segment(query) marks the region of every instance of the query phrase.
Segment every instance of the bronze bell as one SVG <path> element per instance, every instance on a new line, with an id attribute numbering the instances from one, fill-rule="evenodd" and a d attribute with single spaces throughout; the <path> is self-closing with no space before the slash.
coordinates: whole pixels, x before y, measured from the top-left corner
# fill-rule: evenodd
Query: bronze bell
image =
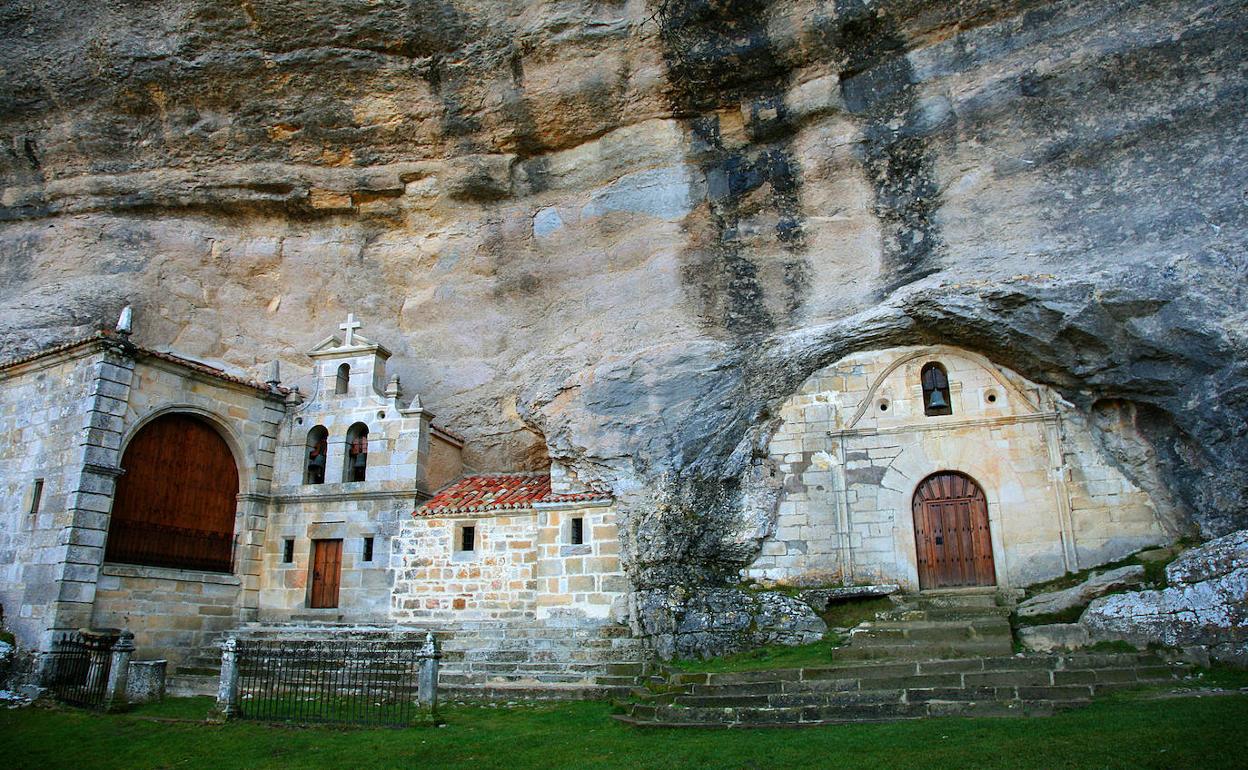
<path id="1" fill-rule="evenodd" d="M 945 399 L 941 390 L 934 390 L 931 394 L 929 405 L 930 408 L 943 408 L 949 406 Z"/>

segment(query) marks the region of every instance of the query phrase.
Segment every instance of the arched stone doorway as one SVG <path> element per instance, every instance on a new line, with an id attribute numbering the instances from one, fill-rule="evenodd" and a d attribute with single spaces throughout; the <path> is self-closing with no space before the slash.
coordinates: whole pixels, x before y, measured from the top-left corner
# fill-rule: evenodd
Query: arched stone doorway
<path id="1" fill-rule="evenodd" d="M 172 413 L 158 417 L 140 429 L 127 446 L 121 464 L 125 472 L 118 481 L 109 528 L 105 560 L 111 562 L 230 573 L 237 496 L 239 491 L 238 469 L 233 454 L 219 432 L 204 419 L 186 413 Z"/>
<path id="2" fill-rule="evenodd" d="M 995 570 L 986 497 L 981 487 L 968 475 L 951 471 L 943 471 L 928 476 L 917 486 L 912 502 L 919 584 L 921 589 L 970 586 L 991 586 L 996 584 Z"/>

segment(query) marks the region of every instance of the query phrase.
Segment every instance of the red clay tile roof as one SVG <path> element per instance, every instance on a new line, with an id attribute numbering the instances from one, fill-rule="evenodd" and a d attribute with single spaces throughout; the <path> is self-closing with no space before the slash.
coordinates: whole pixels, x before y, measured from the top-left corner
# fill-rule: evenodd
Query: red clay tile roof
<path id="1" fill-rule="evenodd" d="M 513 473 L 509 474 L 485 474 L 464 477 L 439 491 L 434 497 L 413 513 L 420 517 L 440 514 L 525 509 L 541 503 L 596 502 L 611 500 L 610 494 L 602 491 L 555 495 L 551 493 L 550 476 L 544 473 Z"/>

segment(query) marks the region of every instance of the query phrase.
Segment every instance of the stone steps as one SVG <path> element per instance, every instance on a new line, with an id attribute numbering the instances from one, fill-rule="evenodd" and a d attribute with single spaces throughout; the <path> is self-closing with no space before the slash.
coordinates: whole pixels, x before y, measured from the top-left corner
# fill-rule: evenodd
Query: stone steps
<path id="1" fill-rule="evenodd" d="M 534 691 L 547 691 L 541 699 L 561 699 L 627 695 L 646 671 L 651 656 L 641 641 L 628 636 L 627 627 L 525 627 L 411 628 L 320 623 L 285 623 L 281 624 L 247 624 L 236 630 L 240 638 L 273 641 L 288 639 L 378 640 L 402 637 L 422 639 L 429 630 L 438 636 L 442 651 L 440 691 L 449 697 L 479 700 L 530 697 Z M 212 645 L 192 652 L 168 679 L 179 689 L 178 694 L 215 695 L 220 667 L 220 650 Z"/>
<path id="2" fill-rule="evenodd" d="M 539 701 L 598 700 L 626 697 L 631 691 L 631 685 L 626 687 L 592 684 L 582 684 L 509 682 L 478 685 L 447 685 L 439 687 L 439 698 L 445 701 L 504 701 L 535 700 Z"/>
<path id="3" fill-rule="evenodd" d="M 891 596 L 894 608 L 877 613 L 875 620 L 864 623 L 850 630 L 847 645 L 833 651 L 834 658 L 840 660 L 926 660 L 1008 655 L 1013 649 L 1012 633 L 1008 619 L 1012 609 L 1010 598 L 990 589 L 967 589 Z"/>
<path id="4" fill-rule="evenodd" d="M 654 726 L 696 725 L 733 727 L 822 724 L 852 721 L 875 721 L 956 715 L 979 716 L 1017 716 L 1046 714 L 1088 703 L 1093 697 L 1115 690 L 1171 681 L 1184 674 L 1186 667 L 1143 652 L 1139 654 L 1083 654 L 995 657 L 899 662 L 715 674 L 665 673 L 617 719 L 632 724 Z"/>
<path id="5" fill-rule="evenodd" d="M 166 677 L 166 694 L 175 697 L 187 697 L 208 695 L 213 697 L 218 693 L 219 679 L 219 669 L 209 674 L 189 674 L 176 671 Z"/>

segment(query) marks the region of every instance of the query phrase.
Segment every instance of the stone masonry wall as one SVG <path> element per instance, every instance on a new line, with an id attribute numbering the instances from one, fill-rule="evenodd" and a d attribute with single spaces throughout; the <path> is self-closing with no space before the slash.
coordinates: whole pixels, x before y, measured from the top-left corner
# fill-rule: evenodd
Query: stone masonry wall
<path id="1" fill-rule="evenodd" d="M 763 543 L 762 554 L 745 573 L 752 578 L 782 582 L 887 581 L 918 588 L 911 500 L 918 483 L 935 471 L 952 470 L 967 473 L 982 486 L 987 497 L 998 585 L 1021 586 L 1115 558 L 1171 537 L 1165 520 L 1148 496 L 1124 477 L 1094 445 L 1082 422 L 1047 391 L 973 354 L 946 347 L 893 349 L 853 355 L 817 373 L 782 407 L 783 424 L 769 444 L 771 457 L 782 473 L 784 489 L 773 534 Z M 952 415 L 925 416 L 919 370 L 931 360 L 946 366 L 951 386 Z"/>
<path id="2" fill-rule="evenodd" d="M 186 412 L 208 420 L 227 443 L 238 465 L 238 482 L 240 486 L 235 523 L 235 555 L 232 572 L 241 580 L 236 617 L 240 621 L 255 619 L 260 603 L 260 582 L 262 551 L 268 525 L 267 495 L 271 492 L 275 470 L 278 432 L 286 412 L 280 397 L 270 396 L 253 388 L 196 373 L 163 359 L 148 357 L 136 364 L 134 381 L 125 415 L 125 443 L 152 418 L 168 412 Z M 96 609 L 97 613 L 115 614 L 111 602 L 126 602 L 126 583 L 122 583 Z M 209 640 L 215 631 L 207 625 L 202 628 L 202 640 Z M 161 656 L 178 656 L 177 648 L 163 648 Z"/>
<path id="3" fill-rule="evenodd" d="M 537 583 L 535 570 L 537 559 L 538 514 L 530 510 L 498 515 L 463 516 L 432 518 L 415 517 L 404 522 L 391 561 L 396 573 L 391 616 L 400 623 L 418 623 L 431 620 L 509 620 L 536 618 Z M 476 549 L 471 552 L 459 551 L 458 538 L 462 526 L 476 526 Z"/>
<path id="4" fill-rule="evenodd" d="M 101 570 L 97 585 L 95 610 L 92 616 L 93 626 L 124 628 L 134 632 L 138 659 L 167 659 L 173 667 L 206 641 L 237 625 L 241 580 L 235 575 L 132 565 L 107 564 Z"/>
<path id="5" fill-rule="evenodd" d="M 5 625 L 18 637 L 19 647 L 34 648 L 50 619 L 47 614 L 56 592 L 57 549 L 70 518 L 67 512 L 67 499 L 78 479 L 81 465 L 85 402 L 94 377 L 90 359 L 61 357 L 0 374 L 0 497 L 0 604 L 4 609 Z M 36 478 L 44 481 L 37 514 L 32 514 L 32 499 Z"/>
<path id="6" fill-rule="evenodd" d="M 391 617 L 400 622 L 495 619 L 502 621 L 524 619 L 572 621 L 598 624 L 622 616 L 627 587 L 618 556 L 618 536 L 612 507 L 552 507 L 542 506 L 541 510 L 482 513 L 476 516 L 416 517 L 403 524 L 392 561 L 396 575 Z M 477 547 L 471 554 L 458 550 L 460 531 L 464 525 L 476 527 Z M 584 517 L 584 543 L 570 544 L 571 519 Z"/>
<path id="7" fill-rule="evenodd" d="M 619 560 L 619 539 L 614 509 L 608 506 L 561 509 L 543 507 L 538 516 L 537 606 L 539 619 L 557 616 L 603 619 L 626 612 L 622 605 L 629 588 Z M 578 517 L 583 518 L 584 542 L 578 545 L 571 544 L 571 520 Z"/>
<path id="8" fill-rule="evenodd" d="M 410 514 L 412 497 L 393 499 L 388 496 L 380 499 L 346 498 L 291 500 L 276 506 L 270 516 L 260 584 L 260 620 L 281 621 L 299 618 L 330 621 L 373 622 L 385 620 L 389 613 L 392 579 L 390 551 L 402 517 Z M 310 570 L 315 539 L 341 539 L 343 543 L 338 604 L 336 608 L 309 608 Z M 286 540 L 294 540 L 292 562 L 283 561 Z M 373 537 L 372 559 L 365 561 L 364 540 Z"/>

